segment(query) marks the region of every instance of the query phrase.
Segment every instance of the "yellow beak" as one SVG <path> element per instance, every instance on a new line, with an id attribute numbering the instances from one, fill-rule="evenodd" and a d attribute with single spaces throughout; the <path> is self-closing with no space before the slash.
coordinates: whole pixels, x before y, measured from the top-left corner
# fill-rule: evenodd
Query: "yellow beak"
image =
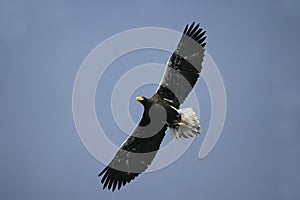
<path id="1" fill-rule="evenodd" d="M 145 99 L 143 97 L 137 96 L 136 99 L 136 101 L 143 101 Z"/>

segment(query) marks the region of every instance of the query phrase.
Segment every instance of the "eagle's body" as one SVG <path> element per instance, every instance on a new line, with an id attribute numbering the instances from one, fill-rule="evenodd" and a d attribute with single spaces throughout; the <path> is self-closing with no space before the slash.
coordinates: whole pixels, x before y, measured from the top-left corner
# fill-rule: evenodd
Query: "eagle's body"
<path id="1" fill-rule="evenodd" d="M 186 26 L 182 37 L 177 48 L 170 58 L 167 64 L 167 68 L 157 91 L 151 98 L 141 97 L 135 98 L 144 106 L 144 111 L 141 119 L 138 125 L 129 137 L 122 145 L 110 163 L 98 176 L 102 176 L 103 189 L 107 187 L 113 191 L 117 188 L 119 189 L 127 183 L 128 183 L 141 173 L 144 172 L 151 163 L 155 156 L 165 135 L 165 132 L 169 126 L 172 135 L 176 138 L 185 138 L 194 136 L 200 132 L 200 124 L 195 114 L 191 108 L 179 109 L 181 103 L 183 103 L 198 79 L 202 66 L 202 62 L 204 54 L 205 40 L 204 32 L 199 28 L 199 24 L 194 27 L 194 23 L 190 26 Z"/>

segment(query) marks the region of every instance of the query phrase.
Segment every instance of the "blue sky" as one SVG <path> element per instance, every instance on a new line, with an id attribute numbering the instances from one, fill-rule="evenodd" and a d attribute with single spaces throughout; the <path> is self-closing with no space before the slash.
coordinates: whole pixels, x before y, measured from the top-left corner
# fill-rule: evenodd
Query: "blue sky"
<path id="1" fill-rule="evenodd" d="M 1 110 L 0 159 L 1 163 L 0 178 L 0 199 L 137 199 L 225 199 L 299 199 L 300 169 L 299 155 L 300 151 L 299 121 L 300 117 L 299 68 L 300 26 L 299 2 L 295 0 L 257 1 L 163 1 L 47 1 L 0 1 L 0 66 Z M 208 93 L 203 80 L 198 81 L 195 90 L 200 100 L 201 118 L 204 133 L 195 139 L 190 149 L 175 163 L 161 170 L 140 176 L 121 191 L 114 193 L 102 190 L 97 174 L 105 166 L 91 156 L 81 143 L 75 128 L 72 115 L 72 90 L 77 71 L 87 54 L 102 41 L 114 34 L 133 28 L 151 26 L 163 27 L 181 31 L 186 24 L 193 21 L 200 22 L 207 32 L 207 49 L 217 64 L 224 80 L 228 102 L 226 123 L 219 141 L 209 156 L 202 160 L 198 159 L 197 155 L 210 119 L 210 105 Z M 108 85 L 97 88 L 96 103 L 98 117 L 103 118 L 104 108 L 100 99 L 109 100 L 111 88 L 118 76 L 135 65 L 151 62 L 165 63 L 170 55 L 165 52 L 147 50 L 128 54 L 116 61 L 107 72 L 103 80 Z M 112 132 L 111 138 L 118 146 L 125 137 L 116 126 L 108 112 L 108 116 L 105 120 L 105 128 Z M 142 110 L 139 104 L 133 101 L 130 109 L 133 119 L 137 120 Z M 154 85 L 139 89 L 136 93 L 148 96 L 156 89 Z"/>

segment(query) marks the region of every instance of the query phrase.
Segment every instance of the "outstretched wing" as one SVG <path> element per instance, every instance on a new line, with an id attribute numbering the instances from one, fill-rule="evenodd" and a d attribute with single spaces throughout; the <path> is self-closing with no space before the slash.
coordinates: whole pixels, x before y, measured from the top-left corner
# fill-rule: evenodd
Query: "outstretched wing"
<path id="1" fill-rule="evenodd" d="M 103 185 L 103 190 L 107 187 L 113 191 L 117 188 L 119 189 L 127 183 L 128 183 L 141 173 L 145 171 L 151 163 L 155 156 L 159 148 L 166 131 L 167 127 L 166 125 L 154 126 L 159 128 L 153 132 L 153 128 L 149 128 L 140 125 L 144 123 L 145 119 L 143 117 L 142 120 L 129 137 L 123 144 L 117 152 L 112 160 L 108 166 L 103 169 L 98 176 L 102 176 L 101 182 Z"/>
<path id="2" fill-rule="evenodd" d="M 168 101 L 172 105 L 177 108 L 179 108 L 180 104 L 183 103 L 195 84 L 198 78 L 202 68 L 202 63 L 204 55 L 205 39 L 205 31 L 199 28 L 200 24 L 195 25 L 194 21 L 190 26 L 186 25 L 181 39 L 176 49 L 168 61 L 166 70 L 157 91 L 160 97 Z"/>

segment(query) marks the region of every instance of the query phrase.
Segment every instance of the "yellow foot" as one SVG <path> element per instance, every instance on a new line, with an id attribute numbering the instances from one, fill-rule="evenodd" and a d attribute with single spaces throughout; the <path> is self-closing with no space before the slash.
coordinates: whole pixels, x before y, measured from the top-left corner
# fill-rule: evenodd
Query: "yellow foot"
<path id="1" fill-rule="evenodd" d="M 177 123 L 177 125 L 182 126 L 186 126 L 186 124 L 182 122 L 178 122 L 180 123 Z"/>
<path id="2" fill-rule="evenodd" d="M 183 117 L 181 117 L 181 123 L 184 123 L 185 125 L 189 123 L 187 119 Z"/>

